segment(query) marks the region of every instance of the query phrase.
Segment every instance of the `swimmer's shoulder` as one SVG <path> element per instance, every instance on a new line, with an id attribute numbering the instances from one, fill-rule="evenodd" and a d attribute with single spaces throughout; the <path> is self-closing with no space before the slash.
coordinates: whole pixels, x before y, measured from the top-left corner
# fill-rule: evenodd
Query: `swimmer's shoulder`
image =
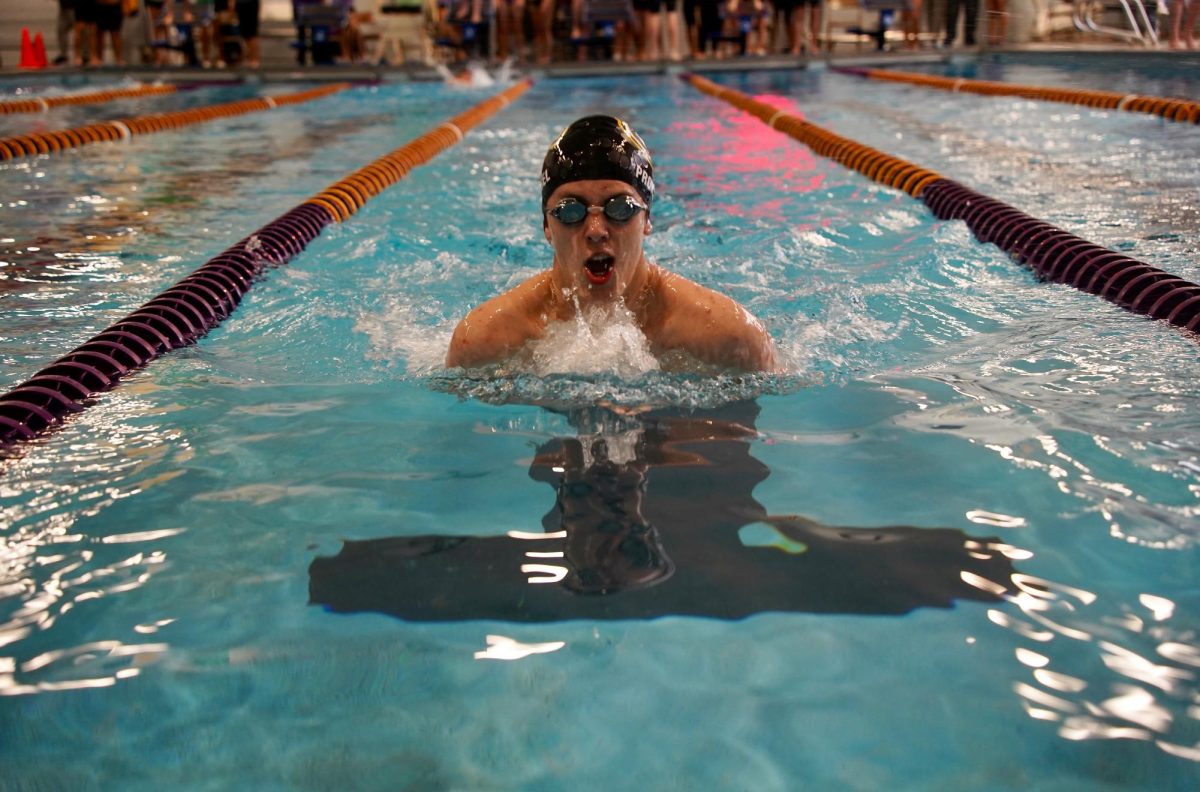
<path id="1" fill-rule="evenodd" d="M 550 277 L 548 271 L 531 277 L 512 289 L 495 296 L 472 309 L 456 327 L 450 343 L 446 361 L 447 367 L 474 367 L 502 361 L 513 355 L 530 340 L 540 336 L 546 324 L 545 313 L 550 302 Z"/>
<path id="2" fill-rule="evenodd" d="M 750 371 L 774 371 L 779 369 L 778 357 L 773 340 L 756 317 L 731 297 L 697 283 L 683 276 L 656 267 L 659 291 L 664 301 L 663 319 L 659 328 L 659 342 L 666 348 L 681 349 L 708 363 Z"/>

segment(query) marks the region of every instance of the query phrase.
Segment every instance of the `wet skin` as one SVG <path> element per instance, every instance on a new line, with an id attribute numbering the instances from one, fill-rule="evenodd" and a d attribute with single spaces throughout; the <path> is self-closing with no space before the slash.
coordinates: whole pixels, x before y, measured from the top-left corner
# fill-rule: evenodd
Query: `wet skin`
<path id="1" fill-rule="evenodd" d="M 591 208 L 582 222 L 568 226 L 549 214 L 544 216 L 544 233 L 555 254 L 551 268 L 473 309 L 454 331 L 447 357 L 447 367 L 478 367 L 516 357 L 529 341 L 540 338 L 549 322 L 570 320 L 578 310 L 625 306 L 647 338 L 656 356 L 674 361 L 693 360 L 701 364 L 745 371 L 775 371 L 779 366 L 773 342 L 756 319 L 732 299 L 647 262 L 642 244 L 653 228 L 648 211 L 640 211 L 625 223 L 611 220 L 599 208 L 612 197 L 626 195 L 644 204 L 634 187 L 617 180 L 589 180 L 561 184 L 551 195 L 547 205 L 551 209 L 566 198 L 575 198 Z"/>

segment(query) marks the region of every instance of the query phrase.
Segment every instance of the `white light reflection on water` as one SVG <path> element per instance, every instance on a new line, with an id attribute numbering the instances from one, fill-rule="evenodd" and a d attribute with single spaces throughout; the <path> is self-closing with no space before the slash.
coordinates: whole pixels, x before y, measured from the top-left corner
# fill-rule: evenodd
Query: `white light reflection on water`
<path id="1" fill-rule="evenodd" d="M 473 653 L 475 659 L 510 660 L 519 660 L 535 654 L 543 654 L 555 652 L 566 646 L 564 641 L 545 642 L 525 644 L 504 636 L 491 634 L 486 636 L 487 649 Z"/>
<path id="2" fill-rule="evenodd" d="M 1068 740 L 1121 739 L 1152 741 L 1165 752 L 1200 762 L 1200 743 L 1187 745 L 1200 728 L 1200 693 L 1195 668 L 1200 667 L 1200 647 L 1192 630 L 1175 631 L 1169 623 L 1171 611 L 1162 606 L 1162 597 L 1142 596 L 1159 609 L 1146 608 L 1147 614 L 1125 611 L 1112 615 L 1092 592 L 1020 574 L 1013 576 L 1019 593 L 1004 597 L 1021 615 L 997 607 L 988 611 L 990 621 L 1024 641 L 1033 641 L 1037 648 L 1019 644 L 1014 650 L 1015 658 L 1027 676 L 1013 681 L 1012 688 L 1028 715 L 1035 720 L 1059 723 L 1058 735 Z M 990 591 L 986 580 L 968 582 Z M 1155 652 L 1165 663 L 1151 658 L 1149 652 Z"/>
<path id="3" fill-rule="evenodd" d="M 130 419 L 145 417 L 146 405 L 137 396 L 135 388 L 105 397 L 105 404 L 80 415 L 63 430 L 65 442 L 28 445 L 21 456 L 7 461 L 0 490 L 0 648 L 0 696 L 109 686 L 138 674 L 140 668 L 166 651 L 166 644 L 126 643 L 123 636 L 95 639 L 81 645 L 55 646 L 53 642 L 74 633 L 59 622 L 89 622 L 95 617 L 92 602 L 118 597 L 140 589 L 167 564 L 168 555 L 158 544 L 183 532 L 178 528 L 89 535 L 92 519 L 115 504 L 175 478 L 180 472 L 175 464 L 191 458 L 191 448 L 178 432 L 152 425 L 141 427 Z M 144 625 L 130 624 L 130 637 L 157 631 L 172 621 L 166 617 Z M 51 480 L 43 471 L 65 468 L 76 471 L 74 478 Z"/>
<path id="4" fill-rule="evenodd" d="M 1189 364 L 1190 352 L 1168 355 L 1148 351 L 1144 338 L 1089 329 L 1086 323 L 1053 326 L 1047 322 L 1020 322 L 954 349 L 915 373 L 878 377 L 886 390 L 911 406 L 893 421 L 906 430 L 958 438 L 991 454 L 990 468 L 1011 474 L 1010 485 L 1027 481 L 1029 491 L 996 496 L 1000 509 L 972 508 L 966 517 L 974 523 L 1030 534 L 1025 564 L 1058 565 L 1055 576 L 1062 581 L 1065 569 L 1080 570 L 1076 586 L 1027 574 L 1013 575 L 1015 590 L 1003 596 L 1006 605 L 988 610 L 989 621 L 1011 635 L 1014 643 L 1011 688 L 1030 719 L 1054 724 L 1060 737 L 1072 741 L 1121 739 L 1146 742 L 1173 756 L 1200 762 L 1200 641 L 1193 618 L 1173 600 L 1130 580 L 1124 592 L 1112 588 L 1127 563 L 1145 563 L 1129 552 L 1173 555 L 1193 552 L 1200 539 L 1200 505 L 1193 466 L 1200 455 L 1200 436 L 1196 430 L 1200 394 L 1180 367 Z M 983 590 L 995 591 L 991 581 L 966 579 Z M 1155 563 L 1174 566 L 1169 557 Z"/>
<path id="5" fill-rule="evenodd" d="M 899 425 L 916 431 L 956 435 L 989 450 L 1018 469 L 1041 472 L 1077 504 L 1066 516 L 1101 515 L 1112 538 L 1153 549 L 1185 549 L 1200 541 L 1200 491 L 1192 468 L 1200 457 L 1200 435 L 1197 431 L 1198 393 L 1179 385 L 1190 380 L 1179 371 L 1162 370 L 1133 337 L 1104 340 L 1050 338 L 1012 341 L 1022 330 L 1013 328 L 1011 337 L 992 339 L 993 347 L 967 349 L 918 371 L 928 379 L 924 387 L 911 379 L 884 387 L 918 407 L 895 419 Z M 939 395 L 940 386 L 948 387 L 954 395 Z"/>

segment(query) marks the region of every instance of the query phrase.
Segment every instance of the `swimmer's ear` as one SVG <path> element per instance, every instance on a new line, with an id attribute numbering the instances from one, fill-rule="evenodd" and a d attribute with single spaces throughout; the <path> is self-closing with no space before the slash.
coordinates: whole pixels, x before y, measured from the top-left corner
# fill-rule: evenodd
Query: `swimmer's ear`
<path id="1" fill-rule="evenodd" d="M 652 229 L 652 223 L 650 214 L 647 211 L 646 215 L 644 229 L 643 233 L 646 237 L 651 233 Z"/>
<path id="2" fill-rule="evenodd" d="M 544 236 L 549 243 L 551 239 L 549 231 L 548 218 L 546 214 L 543 214 L 543 226 Z"/>

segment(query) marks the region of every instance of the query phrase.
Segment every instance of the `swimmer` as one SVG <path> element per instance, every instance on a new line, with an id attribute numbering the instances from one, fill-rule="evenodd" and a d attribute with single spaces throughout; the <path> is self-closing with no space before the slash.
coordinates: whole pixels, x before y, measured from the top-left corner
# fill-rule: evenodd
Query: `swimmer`
<path id="1" fill-rule="evenodd" d="M 730 298 L 648 262 L 642 241 L 651 231 L 650 206 L 655 192 L 650 154 L 641 138 L 622 120 L 598 114 L 570 124 L 551 145 L 545 157 L 541 176 L 544 235 L 554 250 L 551 268 L 472 309 L 455 329 L 446 359 L 447 367 L 476 367 L 520 359 L 528 353 L 528 343 L 542 338 L 551 323 L 570 321 L 582 312 L 607 311 L 615 320 L 619 313 L 630 317 L 665 370 L 730 369 L 744 371 L 774 371 L 779 369 L 774 343 L 760 323 L 743 307 Z"/>

